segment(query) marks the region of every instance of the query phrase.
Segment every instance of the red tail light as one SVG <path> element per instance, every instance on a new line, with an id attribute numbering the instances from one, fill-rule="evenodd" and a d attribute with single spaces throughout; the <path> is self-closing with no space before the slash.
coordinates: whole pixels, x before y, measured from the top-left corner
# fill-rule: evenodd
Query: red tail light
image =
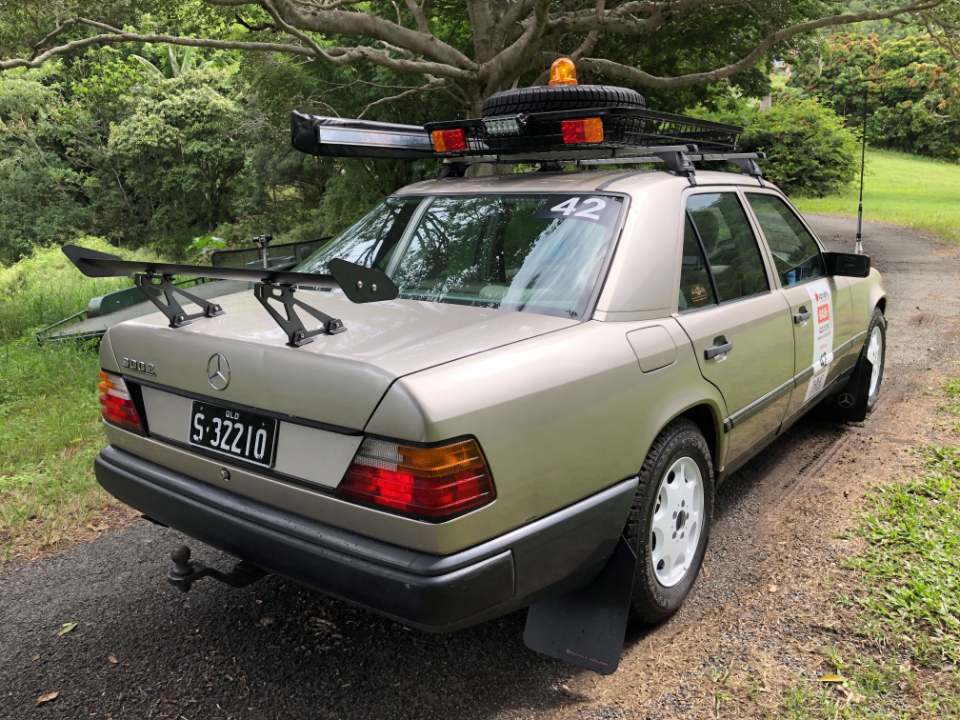
<path id="1" fill-rule="evenodd" d="M 120 376 L 100 370 L 99 376 L 100 380 L 98 386 L 102 417 L 106 421 L 132 431 L 142 433 L 143 427 L 135 405 L 123 380 Z"/>
<path id="2" fill-rule="evenodd" d="M 492 502 L 495 497 L 495 490 L 488 466 L 476 441 L 471 439 L 434 447 L 417 447 L 369 438 L 362 444 L 337 491 L 346 498 L 396 511 L 403 514 L 434 521 L 446 520 Z"/>
<path id="3" fill-rule="evenodd" d="M 440 153 L 449 152 L 461 152 L 467 150 L 466 134 L 464 129 L 460 128 L 455 129 L 435 130 L 430 134 L 435 151 Z"/>
<path id="4" fill-rule="evenodd" d="M 597 117 L 572 120 L 562 120 L 561 127 L 564 144 L 602 143 L 604 139 L 604 131 L 602 118 Z"/>

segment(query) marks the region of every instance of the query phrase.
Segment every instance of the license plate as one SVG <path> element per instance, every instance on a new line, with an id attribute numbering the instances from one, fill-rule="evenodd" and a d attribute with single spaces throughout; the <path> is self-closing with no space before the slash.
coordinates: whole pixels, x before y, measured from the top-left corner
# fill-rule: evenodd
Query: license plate
<path id="1" fill-rule="evenodd" d="M 192 407 L 189 434 L 191 444 L 244 460 L 265 467 L 273 467 L 277 431 L 277 420 L 250 412 L 222 407 L 194 400 Z"/>

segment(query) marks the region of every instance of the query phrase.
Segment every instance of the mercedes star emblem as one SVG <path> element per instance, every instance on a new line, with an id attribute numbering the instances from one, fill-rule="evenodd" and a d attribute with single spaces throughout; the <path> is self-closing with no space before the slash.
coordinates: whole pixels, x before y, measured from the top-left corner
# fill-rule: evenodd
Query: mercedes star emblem
<path id="1" fill-rule="evenodd" d="M 229 385 L 231 374 L 230 367 L 226 357 L 220 353 L 216 353 L 210 356 L 207 365 L 207 372 L 208 382 L 213 389 L 220 391 L 224 390 Z"/>

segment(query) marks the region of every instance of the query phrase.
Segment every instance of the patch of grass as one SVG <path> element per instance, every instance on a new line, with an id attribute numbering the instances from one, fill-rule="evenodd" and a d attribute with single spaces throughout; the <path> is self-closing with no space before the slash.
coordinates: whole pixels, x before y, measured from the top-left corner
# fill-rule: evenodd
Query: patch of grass
<path id="1" fill-rule="evenodd" d="M 948 398 L 948 402 L 945 409 L 952 416 L 960 417 L 960 379 L 954 379 L 947 382 L 944 388 Z M 960 422 L 956 422 L 954 426 L 955 431 L 960 432 Z"/>
<path id="2" fill-rule="evenodd" d="M 37 248 L 31 255 L 10 266 L 0 266 L 0 341 L 17 338 L 85 308 L 90 298 L 124 287 L 132 286 L 129 278 L 107 278 L 93 279 L 83 276 L 69 261 L 58 247 Z M 102 239 L 91 237 L 76 239 L 75 244 L 122 256 L 136 255 L 144 259 L 152 259 L 151 255 L 143 251 L 132 253 L 118 250 Z"/>
<path id="3" fill-rule="evenodd" d="M 945 239 L 960 243 L 960 164 L 946 162 L 890 151 L 868 149 L 864 190 L 864 219 L 896 224 L 931 233 Z M 824 198 L 797 198 L 797 204 L 803 212 L 856 217 L 858 202 L 858 184 L 854 183 L 841 194 Z"/>
<path id="4" fill-rule="evenodd" d="M 864 611 L 864 628 L 869 635 L 881 641 L 892 641 L 909 651 L 914 660 L 924 664 L 960 663 L 960 447 L 945 447 L 928 449 L 923 474 L 919 478 L 880 489 L 876 494 L 872 510 L 863 520 L 859 533 L 867 542 L 866 551 L 852 562 L 862 573 L 872 590 L 852 598 Z"/>
<path id="5" fill-rule="evenodd" d="M 793 687 L 784 697 L 783 715 L 791 720 L 910 718 L 960 718 L 960 491 L 960 448 L 953 445 L 925 449 L 923 471 L 917 478 L 876 489 L 855 534 L 865 541 L 865 549 L 849 563 L 858 574 L 857 588 L 842 599 L 857 609 L 860 625 L 850 633 L 868 643 L 847 643 L 844 650 L 832 647 L 823 651 L 825 665 L 845 679 L 840 683 L 807 682 Z M 949 413 L 960 413 L 960 379 L 945 383 Z"/>
<path id="6" fill-rule="evenodd" d="M 97 451 L 103 444 L 96 393 L 98 358 L 94 344 L 61 343 L 39 347 L 31 336 L 40 327 L 86 307 L 89 298 L 131 284 L 127 278 L 90 279 L 83 276 L 57 248 L 39 248 L 16 264 L 0 268 L 0 492 L 0 560 L 29 555 L 98 533 L 108 522 L 129 515 L 95 483 L 92 466 Z M 132 254 L 115 249 L 102 239 L 87 237 L 75 241 L 87 247 L 124 256 Z"/>
<path id="7" fill-rule="evenodd" d="M 91 534 L 86 525 L 113 502 L 95 483 L 92 469 L 93 459 L 103 443 L 95 386 L 99 363 L 96 352 L 88 346 L 65 343 L 41 348 L 26 339 L 0 344 L 0 561 L 15 556 L 30 556 L 40 550 L 58 546 L 74 536 Z"/>
<path id="8" fill-rule="evenodd" d="M 787 692 L 784 697 L 782 717 L 788 720 L 896 720 L 914 718 L 918 720 L 960 718 L 960 679 L 954 669 L 918 669 L 906 662 L 895 659 L 876 659 L 855 653 L 848 662 L 841 661 L 836 668 L 837 673 L 846 679 L 840 684 L 811 683 L 796 686 Z"/>

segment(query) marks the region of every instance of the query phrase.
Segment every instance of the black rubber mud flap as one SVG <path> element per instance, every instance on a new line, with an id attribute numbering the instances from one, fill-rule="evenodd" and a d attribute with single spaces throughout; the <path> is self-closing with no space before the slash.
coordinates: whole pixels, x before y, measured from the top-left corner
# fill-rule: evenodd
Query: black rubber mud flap
<path id="1" fill-rule="evenodd" d="M 528 648 L 553 658 L 602 674 L 611 674 L 617 669 L 621 656 L 629 615 L 637 558 L 632 546 L 621 536 L 610 559 L 594 581 L 590 585 L 555 598 L 546 599 L 531 606 L 528 612 L 524 634 L 524 642 Z"/>
<path id="2" fill-rule="evenodd" d="M 864 355 L 857 369 L 850 381 L 851 385 L 850 389 L 855 399 L 853 405 L 846 409 L 846 421 L 861 422 L 865 420 L 868 412 L 868 404 L 873 365 Z"/>

